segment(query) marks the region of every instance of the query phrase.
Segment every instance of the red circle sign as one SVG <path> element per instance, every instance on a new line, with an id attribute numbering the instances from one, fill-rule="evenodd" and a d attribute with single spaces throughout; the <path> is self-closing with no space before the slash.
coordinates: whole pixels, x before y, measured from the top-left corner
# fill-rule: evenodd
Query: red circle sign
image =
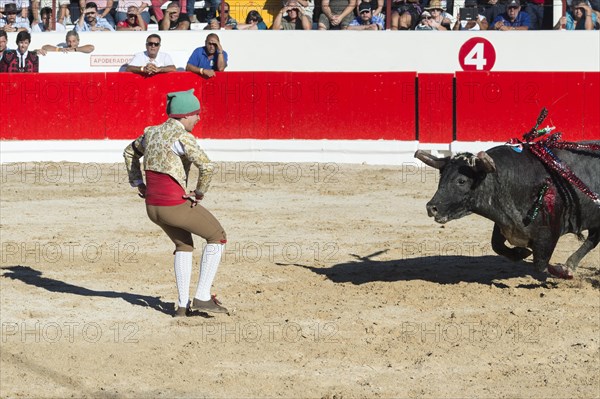
<path id="1" fill-rule="evenodd" d="M 479 37 L 475 37 L 466 41 L 460 48 L 458 56 L 460 65 L 464 71 L 490 71 L 494 66 L 496 59 L 496 55 L 494 47 L 489 41 L 484 38 Z"/>

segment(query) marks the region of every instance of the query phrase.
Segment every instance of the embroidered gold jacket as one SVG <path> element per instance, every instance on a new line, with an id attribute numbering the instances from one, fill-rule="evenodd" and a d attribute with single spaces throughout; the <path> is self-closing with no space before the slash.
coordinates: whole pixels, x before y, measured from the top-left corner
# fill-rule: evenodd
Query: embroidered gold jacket
<path id="1" fill-rule="evenodd" d="M 143 157 L 144 169 L 167 174 L 171 176 L 187 191 L 187 182 L 191 164 L 195 165 L 200 169 L 196 188 L 198 192 L 204 193 L 208 190 L 212 176 L 213 166 L 205 153 L 198 145 L 195 137 L 190 133 L 176 120 L 170 118 L 161 125 L 146 127 L 144 133 L 126 147 L 123 154 L 131 186 L 137 186 L 143 182 L 142 172 L 140 166 L 140 158 Z"/>

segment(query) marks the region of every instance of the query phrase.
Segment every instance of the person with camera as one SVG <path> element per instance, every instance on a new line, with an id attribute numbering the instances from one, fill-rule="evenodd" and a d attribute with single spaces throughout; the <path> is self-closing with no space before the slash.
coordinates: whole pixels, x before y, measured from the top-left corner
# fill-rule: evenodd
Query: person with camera
<path id="1" fill-rule="evenodd" d="M 458 15 L 458 22 L 454 25 L 453 30 L 469 30 L 473 31 L 484 30 L 488 30 L 489 24 L 485 16 L 479 13 L 477 5 L 477 0 L 465 0 L 465 8 L 460 8 Z"/>
<path id="2" fill-rule="evenodd" d="M 382 14 L 377 15 L 373 15 L 373 11 L 371 8 L 371 3 L 368 1 L 363 1 L 359 6 L 358 10 L 359 14 L 355 19 L 350 22 L 348 29 L 351 30 L 383 30 L 385 25 L 384 19 Z"/>
<path id="3" fill-rule="evenodd" d="M 312 24 L 308 17 L 304 13 L 303 7 L 295 0 L 289 0 L 276 16 L 273 22 L 272 30 L 311 30 Z"/>
<path id="4" fill-rule="evenodd" d="M 181 8 L 177 2 L 171 2 L 167 7 L 166 11 L 166 15 L 160 22 L 159 26 L 160 30 L 190 30 L 191 21 L 188 15 L 181 12 Z"/>

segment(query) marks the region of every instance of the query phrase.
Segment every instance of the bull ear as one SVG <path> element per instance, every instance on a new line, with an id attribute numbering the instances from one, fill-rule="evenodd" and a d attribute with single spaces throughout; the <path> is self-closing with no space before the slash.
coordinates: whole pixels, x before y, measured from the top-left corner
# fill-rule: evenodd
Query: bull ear
<path id="1" fill-rule="evenodd" d="M 450 158 L 449 157 L 441 158 L 436 157 L 432 155 L 421 150 L 417 150 L 414 155 L 414 157 L 420 160 L 427 165 L 437 169 L 442 169 L 446 165 Z"/>
<path id="2" fill-rule="evenodd" d="M 496 168 L 494 160 L 493 160 L 486 152 L 482 151 L 477 154 L 476 166 L 477 170 L 482 171 L 488 173 L 492 173 L 496 172 Z"/>

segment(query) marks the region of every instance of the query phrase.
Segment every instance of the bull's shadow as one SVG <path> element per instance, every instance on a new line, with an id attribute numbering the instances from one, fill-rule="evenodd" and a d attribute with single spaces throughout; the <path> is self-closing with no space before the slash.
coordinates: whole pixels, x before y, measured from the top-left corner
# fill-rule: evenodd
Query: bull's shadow
<path id="1" fill-rule="evenodd" d="M 93 297 L 116 298 L 122 299 L 134 305 L 144 307 L 149 307 L 163 313 L 171 315 L 174 309 L 174 304 L 161 301 L 159 297 L 135 294 L 134 293 L 113 291 L 99 291 L 86 288 L 43 276 L 42 272 L 27 266 L 18 265 L 1 268 L 4 272 L 2 277 L 20 281 L 26 284 L 42 288 L 51 292 L 63 293 Z"/>
<path id="2" fill-rule="evenodd" d="M 351 283 L 357 285 L 378 281 L 383 281 L 387 282 L 421 280 L 442 284 L 456 284 L 462 282 L 477 283 L 496 286 L 500 288 L 505 288 L 509 286 L 495 281 L 517 277 L 531 276 L 538 281 L 536 283 L 519 286 L 525 288 L 532 288 L 550 285 L 544 273 L 535 272 L 530 262 L 512 262 L 500 256 L 430 256 L 406 259 L 382 261 L 373 260 L 372 258 L 385 252 L 385 250 L 365 256 L 352 255 L 355 260 L 337 264 L 327 268 L 322 268 L 303 265 L 295 265 L 303 267 L 323 276 L 336 283 Z"/>

